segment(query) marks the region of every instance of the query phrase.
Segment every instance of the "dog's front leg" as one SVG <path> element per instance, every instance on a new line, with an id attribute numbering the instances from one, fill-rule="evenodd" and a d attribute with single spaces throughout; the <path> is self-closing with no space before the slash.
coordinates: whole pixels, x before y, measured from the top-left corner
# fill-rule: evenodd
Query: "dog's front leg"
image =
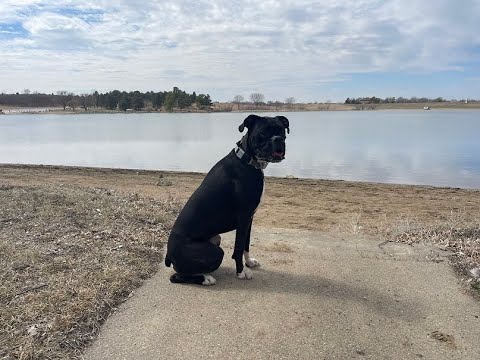
<path id="1" fill-rule="evenodd" d="M 253 216 L 249 224 L 248 235 L 246 240 L 245 249 L 243 253 L 245 260 L 245 265 L 249 268 L 260 266 L 260 264 L 258 260 L 250 257 L 249 251 L 251 235 L 251 229 L 253 220 Z"/>
<path id="2" fill-rule="evenodd" d="M 236 231 L 236 236 L 234 250 L 232 257 L 235 261 L 236 267 L 237 278 L 242 279 L 252 279 L 252 273 L 249 269 L 244 267 L 243 262 L 243 257 L 247 242 L 250 235 L 251 223 L 251 218 L 243 218 L 239 220 Z"/>

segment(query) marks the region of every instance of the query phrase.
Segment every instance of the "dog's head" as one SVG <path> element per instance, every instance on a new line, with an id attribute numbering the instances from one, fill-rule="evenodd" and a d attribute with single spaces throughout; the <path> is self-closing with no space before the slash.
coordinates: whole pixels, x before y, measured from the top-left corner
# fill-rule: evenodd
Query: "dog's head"
<path id="1" fill-rule="evenodd" d="M 289 122 L 287 118 L 283 116 L 267 117 L 263 117 L 255 115 L 249 115 L 239 127 L 239 131 L 243 132 L 246 127 L 248 130 L 247 135 L 244 137 L 242 142 L 246 142 L 246 150 L 256 157 L 258 160 L 270 162 L 280 162 L 285 158 L 286 144 L 285 146 L 286 133 L 289 133 Z"/>

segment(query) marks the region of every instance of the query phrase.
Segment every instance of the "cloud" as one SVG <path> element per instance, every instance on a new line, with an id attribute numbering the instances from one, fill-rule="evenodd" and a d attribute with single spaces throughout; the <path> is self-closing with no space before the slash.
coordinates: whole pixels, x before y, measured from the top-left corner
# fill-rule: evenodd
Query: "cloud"
<path id="1" fill-rule="evenodd" d="M 461 71 L 470 64 L 478 64 L 478 54 L 471 49 L 480 46 L 477 21 L 480 16 L 479 1 L 468 0 L 459 4 L 446 0 L 432 3 L 409 0 L 315 1 L 271 1 L 206 0 L 146 1 L 140 6 L 133 0 L 74 1 L 30 0 L 3 0 L 0 10 L 0 44 L 6 55 L 0 62 L 1 70 L 11 72 L 2 82 L 0 91 L 34 88 L 43 91 L 54 91 L 63 80 L 63 88 L 81 91 L 96 88 L 100 90 L 120 89 L 163 90 L 176 85 L 191 91 L 212 92 L 215 99 L 230 99 L 239 91 L 262 91 L 268 97 L 282 98 L 293 95 L 300 99 L 314 100 L 321 88 L 330 82 L 347 78 L 350 74 L 376 72 L 428 72 Z M 63 79 L 47 80 L 59 73 Z M 111 76 L 121 71 L 123 77 Z M 73 72 L 85 75 L 77 77 Z"/>

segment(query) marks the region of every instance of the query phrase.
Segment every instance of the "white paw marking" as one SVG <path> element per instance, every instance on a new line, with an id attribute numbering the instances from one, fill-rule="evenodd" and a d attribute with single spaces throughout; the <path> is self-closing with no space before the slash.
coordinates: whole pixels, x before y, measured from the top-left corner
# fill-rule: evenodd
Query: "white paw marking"
<path id="1" fill-rule="evenodd" d="M 245 269 L 240 273 L 237 273 L 237 278 L 240 279 L 244 279 L 248 280 L 252 279 L 253 276 L 252 271 L 247 268 L 243 268 Z"/>
<path id="2" fill-rule="evenodd" d="M 252 258 L 250 258 L 249 253 L 250 252 L 244 251 L 243 256 L 244 254 L 245 262 L 246 266 L 250 268 L 260 266 L 260 264 L 256 259 Z"/>
<path id="3" fill-rule="evenodd" d="M 203 280 L 202 285 L 208 286 L 216 284 L 216 279 L 210 275 L 204 275 L 204 282 Z"/>
<path id="4" fill-rule="evenodd" d="M 248 258 L 246 261 L 246 266 L 250 268 L 256 267 L 260 266 L 260 264 L 258 260 L 254 258 Z"/>

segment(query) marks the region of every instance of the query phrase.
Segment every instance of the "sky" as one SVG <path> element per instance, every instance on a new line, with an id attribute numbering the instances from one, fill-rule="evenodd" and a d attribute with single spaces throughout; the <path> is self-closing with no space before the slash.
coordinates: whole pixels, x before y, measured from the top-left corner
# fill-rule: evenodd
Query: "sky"
<path id="1" fill-rule="evenodd" d="M 0 0 L 0 93 L 22 92 L 26 90 L 50 93 L 65 90 L 80 94 L 95 91 L 104 92 L 114 90 L 167 91 L 175 86 L 188 92 L 208 93 L 214 101 L 229 101 L 239 94 L 247 100 L 252 92 L 263 93 L 266 100 L 281 101 L 293 96 L 298 102 L 344 101 L 348 97 L 376 96 L 381 97 L 443 97 L 449 99 L 480 98 L 480 0 L 345 0 L 297 1 L 179 0 L 170 1 L 106 0 Z"/>

